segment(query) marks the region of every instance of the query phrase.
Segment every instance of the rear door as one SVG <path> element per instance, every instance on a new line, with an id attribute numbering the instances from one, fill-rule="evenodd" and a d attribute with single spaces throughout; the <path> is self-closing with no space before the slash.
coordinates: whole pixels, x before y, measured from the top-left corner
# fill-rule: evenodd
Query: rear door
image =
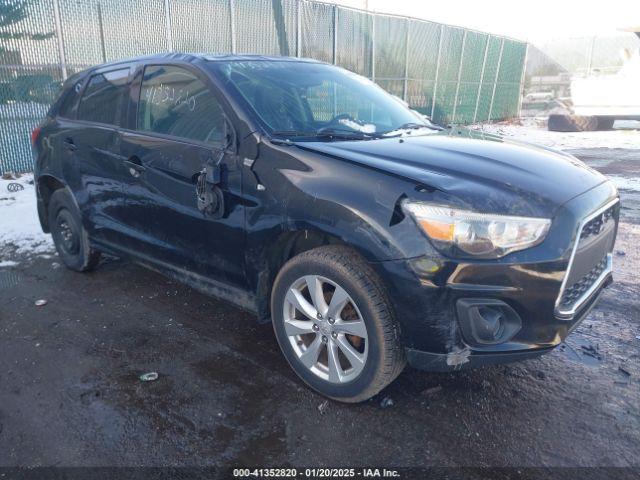
<path id="1" fill-rule="evenodd" d="M 135 111 L 135 127 L 123 132 L 122 152 L 131 171 L 125 189 L 125 203 L 123 223 L 127 225 L 127 245 L 139 255 L 152 257 L 152 261 L 169 264 L 185 273 L 192 272 L 244 287 L 244 208 L 241 201 L 241 174 L 236 156 L 232 149 L 225 148 L 228 125 L 219 94 L 203 73 L 189 65 L 149 65 L 136 74 L 134 91 L 139 90 L 137 107 Z M 218 164 L 216 190 L 225 206 L 213 213 L 198 208 L 197 183 L 204 168 L 211 170 L 213 165 Z"/>
<path id="2" fill-rule="evenodd" d="M 119 215 L 118 211 L 122 206 L 123 182 L 128 180 L 129 174 L 120 154 L 121 138 L 120 127 L 125 111 L 128 94 L 130 67 L 123 66 L 95 71 L 89 78 L 83 90 L 74 119 L 64 121 L 60 140 L 63 154 L 69 161 L 63 161 L 66 169 L 65 178 L 72 179 L 76 183 L 72 186 L 90 234 L 93 238 L 111 243 L 121 243 L 123 225 L 118 221 Z"/>

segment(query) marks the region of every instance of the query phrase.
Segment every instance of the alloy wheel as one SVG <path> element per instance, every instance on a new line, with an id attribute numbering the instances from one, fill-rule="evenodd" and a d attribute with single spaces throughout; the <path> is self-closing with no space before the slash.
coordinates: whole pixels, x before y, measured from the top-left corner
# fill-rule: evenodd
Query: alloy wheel
<path id="1" fill-rule="evenodd" d="M 331 383 L 340 384 L 354 380 L 363 370 L 366 363 L 368 351 L 368 337 L 366 325 L 355 302 L 345 289 L 332 280 L 316 275 L 307 275 L 296 280 L 288 289 L 285 297 L 283 316 L 286 335 L 298 359 L 303 365 L 317 376 Z"/>

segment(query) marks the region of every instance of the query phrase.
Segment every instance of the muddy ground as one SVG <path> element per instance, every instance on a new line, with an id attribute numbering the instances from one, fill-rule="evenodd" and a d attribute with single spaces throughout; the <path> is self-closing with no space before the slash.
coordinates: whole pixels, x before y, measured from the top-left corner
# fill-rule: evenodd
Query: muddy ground
<path id="1" fill-rule="evenodd" d="M 544 357 L 520 363 L 451 374 L 434 374 L 407 369 L 398 380 L 373 400 L 355 406 L 326 401 L 299 382 L 282 357 L 269 325 L 258 325 L 250 315 L 134 265 L 115 260 L 105 261 L 94 274 L 76 274 L 59 266 L 57 257 L 25 256 L 13 258 L 19 265 L 0 269 L 0 466 L 110 466 L 114 465 L 339 466 L 640 466 L 640 198 L 634 186 L 640 174 L 640 150 L 577 152 L 587 162 L 609 174 L 630 177 L 630 188 L 623 191 L 624 218 L 616 248 L 616 282 L 605 292 L 599 304 L 561 347 Z M 159 380 L 143 383 L 137 378 L 148 371 L 158 371 Z M 34 306 L 36 299 L 48 299 L 46 306 Z"/>

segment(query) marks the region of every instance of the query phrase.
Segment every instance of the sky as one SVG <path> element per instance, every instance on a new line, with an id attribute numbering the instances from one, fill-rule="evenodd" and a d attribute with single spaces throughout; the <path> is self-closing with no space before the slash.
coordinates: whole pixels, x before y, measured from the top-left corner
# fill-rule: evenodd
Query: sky
<path id="1" fill-rule="evenodd" d="M 380 12 L 416 17 L 438 22 L 456 25 L 533 42 L 539 42 L 554 38 L 615 34 L 620 27 L 640 27 L 640 0 L 445 0 L 337 0 L 330 2 L 363 9 L 368 5 L 369 10 Z"/>

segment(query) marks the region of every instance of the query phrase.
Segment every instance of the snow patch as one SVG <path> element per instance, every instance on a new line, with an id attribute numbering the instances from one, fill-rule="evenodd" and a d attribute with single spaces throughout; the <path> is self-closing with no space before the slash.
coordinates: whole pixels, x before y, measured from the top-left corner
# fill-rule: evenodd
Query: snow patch
<path id="1" fill-rule="evenodd" d="M 598 148 L 614 148 L 637 149 L 640 144 L 640 122 L 622 121 L 616 122 L 614 130 L 589 132 L 554 132 L 548 131 L 544 120 L 531 118 L 522 120 L 523 125 L 499 124 L 479 124 L 470 126 L 471 129 L 490 134 L 494 134 L 520 141 L 538 144 L 562 150 Z"/>
<path id="2" fill-rule="evenodd" d="M 2 260 L 4 261 L 0 261 L 0 268 L 6 267 L 10 267 L 17 266 L 18 264 L 18 262 L 7 260 Z"/>
<path id="3" fill-rule="evenodd" d="M 619 190 L 627 190 L 631 191 L 640 192 L 640 178 L 630 177 L 625 177 L 617 175 L 607 175 L 608 178 L 611 179 Z"/>
<path id="4" fill-rule="evenodd" d="M 21 255 L 29 254 L 34 255 L 50 254 L 54 251 L 53 243 L 49 234 L 42 232 L 37 212 L 35 188 L 32 184 L 34 175 L 26 174 L 15 180 L 8 180 L 0 179 L 0 260 L 11 252 Z M 15 192 L 9 192 L 6 187 L 13 182 L 21 184 L 25 189 Z"/>
<path id="5" fill-rule="evenodd" d="M 357 132 L 370 133 L 374 133 L 376 130 L 376 125 L 374 124 L 361 123 L 350 119 L 339 119 L 339 123 Z"/>

